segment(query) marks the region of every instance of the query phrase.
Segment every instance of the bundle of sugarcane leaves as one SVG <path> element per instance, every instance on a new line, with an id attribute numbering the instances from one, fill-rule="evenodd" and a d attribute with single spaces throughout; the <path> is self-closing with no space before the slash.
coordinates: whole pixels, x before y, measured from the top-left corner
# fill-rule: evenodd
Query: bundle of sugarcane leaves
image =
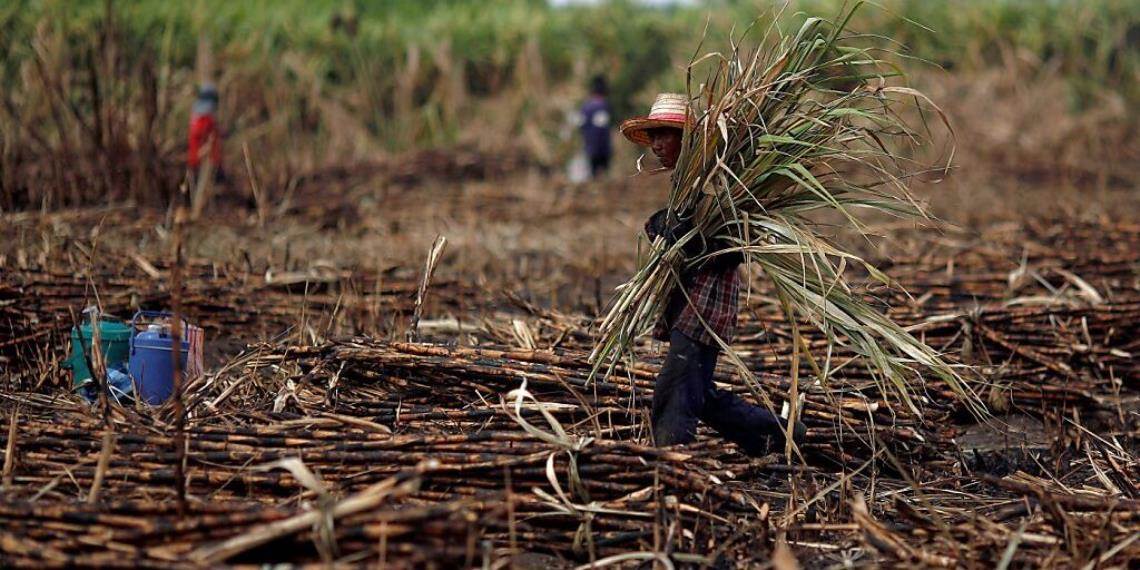
<path id="1" fill-rule="evenodd" d="M 599 340 L 592 354 L 595 374 L 610 370 L 617 361 L 631 356 L 633 341 L 655 324 L 675 290 L 684 291 L 682 274 L 716 256 L 739 252 L 770 279 L 785 312 L 793 321 L 796 314 L 824 331 L 832 343 L 846 344 L 869 363 L 884 394 L 892 393 L 917 414 L 923 373 L 933 373 L 979 414 L 985 415 L 979 400 L 964 380 L 965 373 L 889 319 L 847 283 L 846 267 L 862 265 L 871 278 L 889 284 L 889 278 L 870 264 L 829 242 L 822 234 L 823 225 L 810 218 L 822 210 L 834 210 L 865 237 L 866 226 L 855 213 L 873 211 L 915 219 L 930 219 L 907 190 L 907 180 L 922 169 L 907 155 L 931 133 L 930 125 L 921 118 L 921 128 L 912 128 L 900 113 L 907 108 L 918 117 L 937 116 L 950 129 L 940 109 L 920 92 L 908 87 L 887 84 L 903 77 L 898 68 L 877 55 L 887 50 L 856 45 L 871 43 L 867 37 L 844 31 L 857 4 L 832 21 L 809 17 L 792 37 L 779 34 L 774 23 L 756 47 L 748 48 L 736 40 L 727 54 L 713 53 L 691 60 L 688 73 L 691 127 L 685 129 L 668 204 L 669 215 L 692 229 L 670 243 L 658 237 L 637 272 L 618 292 L 601 327 Z M 759 397 L 765 398 L 744 362 L 721 340 L 724 352 Z M 713 67 L 694 94 L 693 75 L 702 65 Z M 705 253 L 685 256 L 686 244 L 699 239 Z M 825 380 L 828 364 L 816 365 Z"/>

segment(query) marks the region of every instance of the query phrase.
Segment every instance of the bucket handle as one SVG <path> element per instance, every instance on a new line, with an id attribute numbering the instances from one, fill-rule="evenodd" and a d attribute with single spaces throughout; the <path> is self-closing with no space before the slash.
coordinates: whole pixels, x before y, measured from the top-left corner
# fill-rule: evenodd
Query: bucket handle
<path id="1" fill-rule="evenodd" d="M 129 348 L 130 354 L 135 354 L 135 340 L 137 333 L 137 322 L 140 317 L 148 318 L 152 320 L 160 318 L 169 318 L 173 317 L 173 313 L 167 311 L 141 310 L 136 312 L 130 321 L 130 331 Z M 179 317 L 183 325 L 183 332 L 190 326 L 190 322 L 183 317 Z"/>

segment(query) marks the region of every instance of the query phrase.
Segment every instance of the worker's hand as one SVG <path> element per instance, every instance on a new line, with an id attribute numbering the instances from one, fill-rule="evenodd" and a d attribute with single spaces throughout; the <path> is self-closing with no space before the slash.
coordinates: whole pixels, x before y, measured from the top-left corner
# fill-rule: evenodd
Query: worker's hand
<path id="1" fill-rule="evenodd" d="M 707 256 L 698 267 L 704 270 L 725 271 L 734 269 L 745 261 L 744 255 L 738 251 L 709 255 L 714 252 L 733 247 L 730 242 L 720 239 L 710 242 L 698 235 L 686 242 L 683 251 L 686 258 L 691 260 Z M 663 209 L 654 213 L 646 222 L 644 228 L 647 235 L 651 241 L 656 241 L 657 237 L 664 236 L 667 246 L 673 244 L 692 229 L 691 223 L 686 220 L 674 220 L 670 223 L 667 209 Z"/>
<path id="2" fill-rule="evenodd" d="M 667 227 L 667 210 L 663 209 L 654 213 L 645 223 L 644 228 L 647 235 L 651 241 L 655 241 L 660 236 L 665 234 Z"/>

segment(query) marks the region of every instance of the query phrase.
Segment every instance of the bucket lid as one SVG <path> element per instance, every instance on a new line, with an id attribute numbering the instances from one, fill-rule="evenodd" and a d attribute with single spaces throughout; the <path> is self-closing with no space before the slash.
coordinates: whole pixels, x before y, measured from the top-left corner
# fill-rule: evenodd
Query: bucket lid
<path id="1" fill-rule="evenodd" d="M 155 350 L 164 350 L 169 351 L 171 348 L 171 335 L 151 331 L 138 332 L 134 339 L 134 346 L 137 348 L 143 348 Z M 181 343 L 183 352 L 187 351 L 189 344 L 188 339 L 183 338 Z"/>
<path id="2" fill-rule="evenodd" d="M 99 324 L 100 326 L 100 335 L 103 340 L 129 340 L 131 333 L 130 326 L 124 323 L 110 320 L 101 320 Z M 73 326 L 72 331 L 72 336 L 77 337 L 81 334 L 84 339 L 91 339 L 93 335 L 91 324 L 89 322 L 81 325 L 78 332 Z"/>

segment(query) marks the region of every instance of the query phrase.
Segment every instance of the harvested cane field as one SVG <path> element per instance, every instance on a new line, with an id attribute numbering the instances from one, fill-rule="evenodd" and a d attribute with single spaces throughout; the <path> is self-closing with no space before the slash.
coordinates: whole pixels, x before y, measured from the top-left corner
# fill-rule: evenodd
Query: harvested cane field
<path id="1" fill-rule="evenodd" d="M 797 397 L 808 436 L 797 452 L 751 458 L 703 426 L 694 445 L 653 447 L 648 406 L 666 347 L 645 337 L 635 348 L 636 359 L 596 377 L 588 359 L 613 290 L 635 270 L 640 226 L 667 199 L 665 176 L 635 175 L 634 154 L 623 148 L 609 177 L 573 186 L 526 132 L 504 143 L 462 137 L 426 150 L 399 150 L 341 163 L 277 162 L 264 137 L 226 145 L 231 177 L 196 216 L 152 204 L 138 172 L 108 169 L 97 160 L 69 172 L 45 147 L 6 156 L 5 205 L 40 206 L 0 210 L 0 567 L 209 567 L 283 564 L 386 567 L 589 568 L 1001 567 L 1129 568 L 1140 558 L 1140 180 L 1134 111 L 1108 86 L 1093 111 L 1065 107 L 1053 66 L 1028 72 L 1014 54 L 1005 68 L 983 68 L 922 79 L 926 92 L 943 103 L 958 134 L 955 167 L 943 181 L 915 180 L 913 190 L 942 221 L 923 226 L 875 219 L 868 240 L 835 226 L 834 238 L 877 264 L 898 283 L 892 288 L 851 278 L 885 313 L 954 364 L 973 367 L 966 377 L 992 417 L 979 419 L 934 377 L 925 379 L 915 412 L 882 386 L 866 363 L 807 323 L 788 322 L 763 274 L 747 269 L 735 352 L 761 382 L 751 390 L 724 358 L 716 374 L 718 385 L 776 410 Z M 89 306 L 126 320 L 138 309 L 173 309 L 206 331 L 205 373 L 188 379 L 181 397 L 159 406 L 86 400 L 71 390 L 68 334 Z M 102 184 L 127 183 L 113 199 L 91 200 L 97 186 L 80 184 L 90 174 Z M 479 105 L 514 104 L 491 96 Z"/>
<path id="2" fill-rule="evenodd" d="M 876 386 L 860 363 L 808 329 L 800 329 L 819 366 L 828 367 L 829 385 L 816 384 L 811 362 L 799 366 L 808 435 L 802 458 L 749 458 L 713 435 L 692 446 L 662 450 L 649 446 L 647 407 L 661 350 L 646 342 L 642 360 L 603 379 L 588 379 L 598 298 L 630 261 L 605 251 L 649 197 L 612 209 L 568 205 L 618 202 L 623 196 L 656 192 L 640 181 L 517 193 L 534 175 L 515 173 L 488 182 L 458 178 L 392 189 L 375 207 L 400 209 L 408 227 L 383 238 L 417 243 L 406 267 L 368 264 L 371 212 L 343 230 L 320 230 L 319 207 L 282 219 L 279 235 L 298 235 L 296 248 L 345 248 L 356 233 L 360 260 L 326 259 L 303 249 L 287 259 L 220 247 L 211 259 L 204 251 L 212 233 L 232 232 L 236 244 L 273 239 L 243 219 L 185 225 L 182 238 L 204 249 L 183 260 L 180 290 L 172 291 L 161 213 L 118 208 L 7 216 L 3 284 L 4 446 L 4 563 L 16 566 L 154 566 L 333 561 L 470 567 L 514 558 L 518 565 L 567 566 L 615 557 L 627 565 L 667 556 L 674 564 L 748 564 L 794 557 L 806 564 L 993 565 L 1006 557 L 1025 565 L 1119 564 L 1140 554 L 1137 440 L 1140 327 L 1139 225 L 1125 220 L 1032 218 L 997 224 L 980 231 L 894 229 L 889 271 L 911 295 L 879 291 L 892 316 L 957 361 L 979 365 L 984 381 L 975 386 L 997 418 L 987 427 L 959 408 L 945 387 L 928 382 L 920 419 Z M 68 378 L 58 367 L 74 309 L 98 302 L 107 312 L 128 317 L 135 307 L 169 306 L 174 294 L 187 317 L 207 330 L 209 372 L 187 387 L 185 435 L 175 429 L 177 409 L 111 406 L 105 413 L 67 392 Z M 791 389 L 792 331 L 757 278 L 743 312 L 738 351 L 763 379 L 764 397 L 779 405 Z M 415 225 L 454 228 L 421 302 L 417 341 L 409 340 L 427 245 Z M 484 233 L 468 237 L 461 216 L 490 221 Z M 746 392 L 725 365 L 718 381 Z M 583 260 L 566 257 L 594 239 Z"/>

